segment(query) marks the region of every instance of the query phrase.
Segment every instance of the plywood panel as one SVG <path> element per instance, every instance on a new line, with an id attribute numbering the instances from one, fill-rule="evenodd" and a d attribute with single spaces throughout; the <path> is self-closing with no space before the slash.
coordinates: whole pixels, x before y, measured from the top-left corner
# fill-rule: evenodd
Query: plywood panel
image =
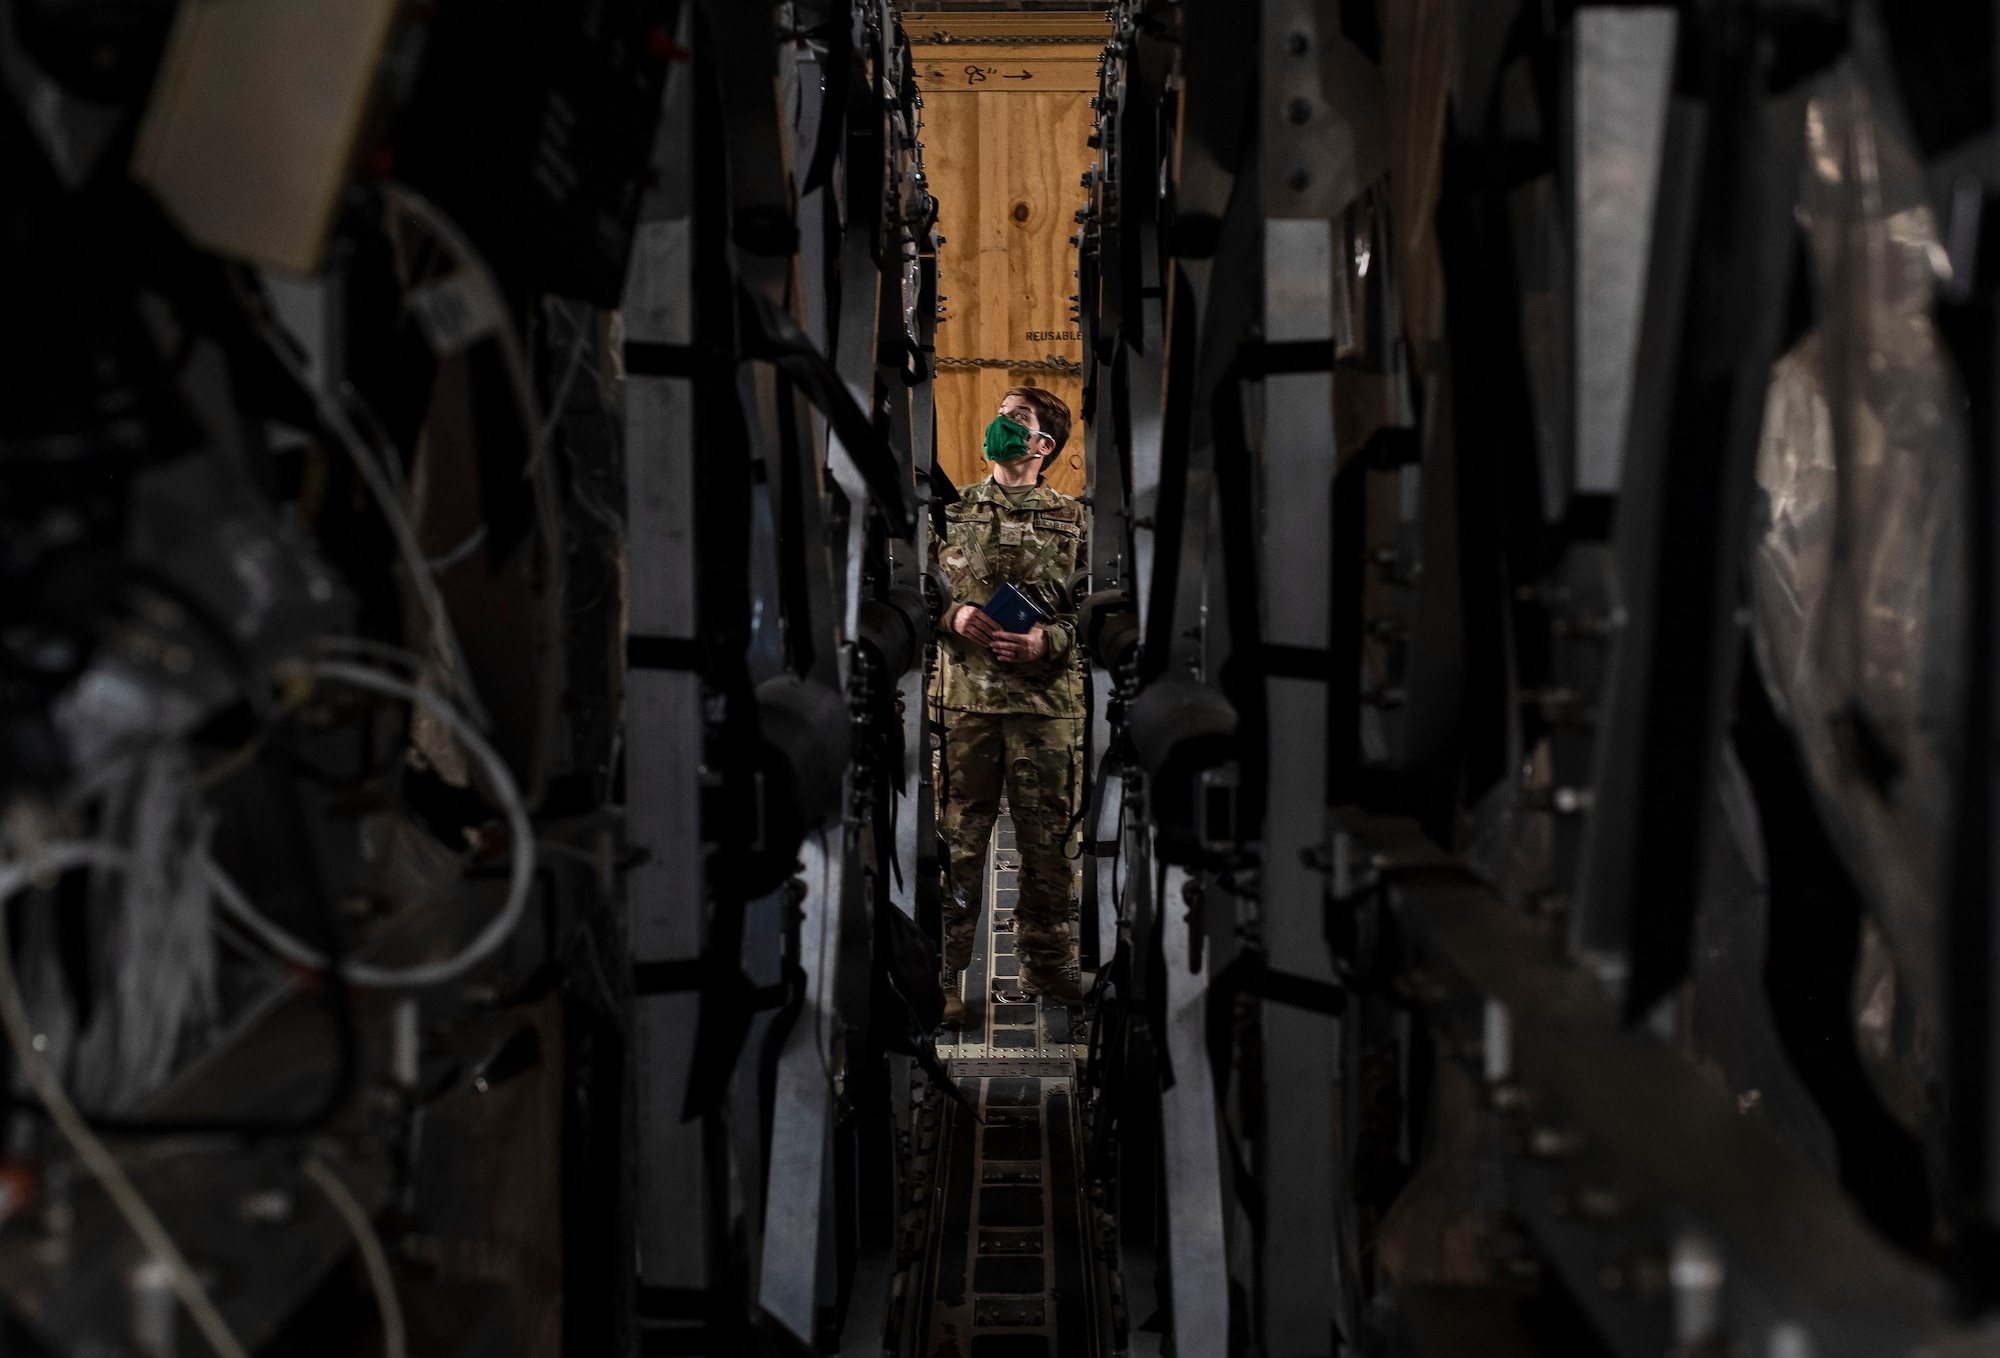
<path id="1" fill-rule="evenodd" d="M 1070 315 L 1075 281 L 1074 214 L 1085 202 L 1080 178 L 1090 162 L 1091 95 L 1095 89 L 1095 52 L 1062 50 L 1058 61 L 1043 47 L 980 43 L 974 48 L 918 44 L 917 63 L 925 98 L 924 129 L 927 168 L 940 206 L 940 292 L 945 299 L 936 342 L 940 357 L 1040 361 L 1052 356 L 1080 363 L 1082 346 Z M 939 460 L 957 484 L 985 477 L 980 436 L 1008 385 L 1035 385 L 1052 390 L 1080 415 L 1081 378 L 1047 370 L 943 366 L 936 387 Z M 1073 427 L 1069 443 L 1047 472 L 1051 484 L 1070 495 L 1083 490 L 1083 431 Z M 1006 72 L 1027 73 L 1032 79 L 1005 80 Z"/>
<path id="2" fill-rule="evenodd" d="M 1094 94 L 1099 86 L 1097 55 L 1086 48 L 1080 55 L 1047 56 L 1045 49 L 1036 49 L 1029 56 L 1016 55 L 1024 49 L 981 43 L 971 47 L 931 48 L 917 60 L 917 78 L 927 100 L 932 90 L 1045 91 L 1081 91 Z"/>
<path id="3" fill-rule="evenodd" d="M 1113 34 L 1105 11 L 973 12 L 965 10 L 932 11 L 912 8 L 902 15 L 902 21 L 915 49 L 968 43 L 1000 41 L 1019 36 L 1032 36 L 1042 43 L 1081 44 L 1087 52 L 1101 47 Z"/>

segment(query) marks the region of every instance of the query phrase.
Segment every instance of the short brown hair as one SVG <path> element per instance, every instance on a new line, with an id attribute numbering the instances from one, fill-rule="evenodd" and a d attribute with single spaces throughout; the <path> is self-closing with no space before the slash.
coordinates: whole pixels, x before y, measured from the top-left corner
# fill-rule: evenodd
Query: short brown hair
<path id="1" fill-rule="evenodd" d="M 1055 445 L 1050 457 L 1060 453 L 1066 442 L 1071 423 L 1071 413 L 1065 402 L 1048 390 L 1033 386 L 1016 386 L 1008 389 L 1002 398 L 1017 397 L 1028 403 L 1035 412 L 1040 431 L 1053 439 Z"/>

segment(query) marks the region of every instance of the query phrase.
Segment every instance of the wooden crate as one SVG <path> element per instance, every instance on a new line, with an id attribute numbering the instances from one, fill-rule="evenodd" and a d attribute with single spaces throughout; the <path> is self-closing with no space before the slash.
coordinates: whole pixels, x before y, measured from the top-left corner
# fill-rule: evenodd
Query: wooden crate
<path id="1" fill-rule="evenodd" d="M 1099 54 L 1110 28 L 1101 13 L 1015 13 L 911 12 L 904 15 L 923 96 L 925 162 L 941 210 L 940 293 L 946 298 L 936 340 L 939 357 L 1082 362 L 1082 348 L 1069 299 L 1077 290 L 1074 216 L 1086 198 L 1080 181 L 1094 154 L 1088 145 Z M 1068 404 L 1077 420 L 1066 446 L 1045 472 L 1051 485 L 1069 495 L 1081 494 L 1084 483 L 1080 376 L 1044 370 L 957 367 L 941 364 L 936 389 L 939 459 L 961 486 L 986 476 L 980 436 L 1009 385 L 1033 385 L 1050 389 Z"/>

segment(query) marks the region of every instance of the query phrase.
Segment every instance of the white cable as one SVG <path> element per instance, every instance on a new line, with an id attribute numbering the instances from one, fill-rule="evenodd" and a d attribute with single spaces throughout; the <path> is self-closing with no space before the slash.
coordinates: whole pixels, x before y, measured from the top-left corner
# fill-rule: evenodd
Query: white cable
<path id="1" fill-rule="evenodd" d="M 502 351 L 503 361 L 529 448 L 522 475 L 524 481 L 530 479 L 540 464 L 546 444 L 546 433 L 533 388 L 523 345 L 506 310 L 505 296 L 493 271 L 475 245 L 450 216 L 424 196 L 405 185 L 392 182 L 384 185 L 385 198 L 392 208 L 417 222 L 436 239 L 455 266 L 468 272 L 498 301 L 502 314 L 495 334 Z"/>
<path id="2" fill-rule="evenodd" d="M 390 526 L 412 587 L 430 621 L 433 635 L 448 655 L 452 690 L 482 727 L 491 722 L 479 700 L 470 676 L 470 667 L 434 575 L 399 494 L 380 462 L 368 451 L 342 413 L 335 428 Z M 337 409 L 337 402 L 324 402 L 329 409 Z"/>
<path id="3" fill-rule="evenodd" d="M 49 1116 L 151 1256 L 168 1268 L 175 1292 L 218 1358 L 247 1358 L 247 1352 L 230 1329 L 182 1252 L 106 1146 L 91 1130 L 34 1047 L 32 1026 L 23 1004 L 6 925 L 5 904 L 37 878 L 78 866 L 123 867 L 127 856 L 108 846 L 84 842 L 46 843 L 31 862 L 0 864 L 0 1017 L 22 1073 Z"/>
<path id="4" fill-rule="evenodd" d="M 344 683 L 422 705 L 455 734 L 481 768 L 487 788 L 502 802 L 509 829 L 512 858 L 508 896 L 502 908 L 474 940 L 455 956 L 435 962 L 393 967 L 351 961 L 342 963 L 341 975 L 352 984 L 369 988 L 411 988 L 439 985 L 459 978 L 509 940 L 526 911 L 534 879 L 536 847 L 532 823 L 509 768 L 487 740 L 446 700 L 405 680 L 361 665 L 335 661 L 300 661 L 278 666 L 278 675 L 303 674 L 317 679 Z M 330 963 L 326 955 L 267 918 L 213 860 L 205 860 L 205 868 L 219 905 L 280 956 L 304 966 L 323 971 Z"/>
<path id="5" fill-rule="evenodd" d="M 482 522 L 455 546 L 439 557 L 429 559 L 428 564 L 434 576 L 442 577 L 452 568 L 469 557 L 486 542 L 488 535 L 487 525 Z"/>
<path id="6" fill-rule="evenodd" d="M 406 574 L 437 641 L 446 651 L 453 690 L 481 727 L 491 723 L 472 685 L 469 667 L 446 606 L 394 481 L 392 458 L 379 458 L 355 425 L 343 403 L 319 386 L 294 352 L 290 341 L 261 306 L 245 303 L 270 350 L 299 385 L 310 394 L 322 423 L 335 434 L 389 526 Z"/>
<path id="7" fill-rule="evenodd" d="M 349 655 L 358 656 L 407 670 L 412 673 L 421 673 L 425 664 L 423 658 L 404 648 L 370 638 L 346 635 L 329 635 L 318 638 L 314 643 L 315 649 L 330 656 Z"/>
<path id="8" fill-rule="evenodd" d="M 384 1358 L 408 1358 L 405 1320 L 383 1245 L 366 1211 L 347 1185 L 329 1165 L 317 1155 L 309 1155 L 303 1165 L 303 1173 L 322 1190 L 353 1236 L 368 1275 L 382 1321 Z"/>
<path id="9" fill-rule="evenodd" d="M 497 276 L 467 234 L 438 206 L 405 185 L 392 182 L 383 186 L 388 209 L 413 220 L 430 233 L 461 272 L 486 291 L 498 310 L 497 341 L 527 448 L 519 479 L 529 487 L 538 530 L 541 571 L 531 573 L 541 597 L 544 636 L 559 635 L 563 617 L 562 506 L 547 455 L 554 423 L 544 426 L 525 348 Z M 546 757 L 539 757 L 528 781 L 538 796 L 545 773 Z M 560 683 L 553 675 L 542 674 L 544 694 L 552 694 Z M 545 707 L 539 718 L 544 723 L 554 720 L 554 713 Z M 473 708 L 482 726 L 489 725 L 481 709 Z M 544 661 L 556 653 L 548 649 Z"/>

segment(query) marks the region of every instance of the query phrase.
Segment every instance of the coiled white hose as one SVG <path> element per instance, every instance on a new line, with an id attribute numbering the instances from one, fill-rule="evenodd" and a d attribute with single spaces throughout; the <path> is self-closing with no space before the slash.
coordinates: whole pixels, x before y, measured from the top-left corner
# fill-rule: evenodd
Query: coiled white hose
<path id="1" fill-rule="evenodd" d="M 30 862 L 0 864 L 0 1017 L 22 1073 L 52 1121 L 151 1256 L 168 1269 L 175 1292 L 218 1358 L 249 1358 L 180 1249 L 104 1143 L 96 1136 L 35 1048 L 33 1030 L 22 999 L 7 928 L 5 905 L 37 879 L 85 865 L 116 869 L 126 866 L 126 854 L 105 845 L 87 842 L 55 842 L 44 845 Z"/>
<path id="2" fill-rule="evenodd" d="M 422 705 L 461 741 L 481 771 L 484 785 L 502 804 L 510 836 L 511 866 L 508 895 L 500 911 L 464 949 L 448 959 L 405 966 L 384 966 L 357 961 L 342 962 L 341 974 L 351 985 L 384 989 L 434 986 L 460 978 L 509 940 L 526 911 L 534 880 L 536 848 L 532 824 L 511 772 L 493 747 L 451 703 L 406 680 L 366 666 L 339 661 L 315 660 L 293 662 L 278 669 L 279 676 L 302 674 L 318 680 L 342 683 Z M 265 916 L 217 864 L 208 859 L 205 868 L 219 906 L 280 957 L 322 971 L 330 964 L 326 955 Z"/>

